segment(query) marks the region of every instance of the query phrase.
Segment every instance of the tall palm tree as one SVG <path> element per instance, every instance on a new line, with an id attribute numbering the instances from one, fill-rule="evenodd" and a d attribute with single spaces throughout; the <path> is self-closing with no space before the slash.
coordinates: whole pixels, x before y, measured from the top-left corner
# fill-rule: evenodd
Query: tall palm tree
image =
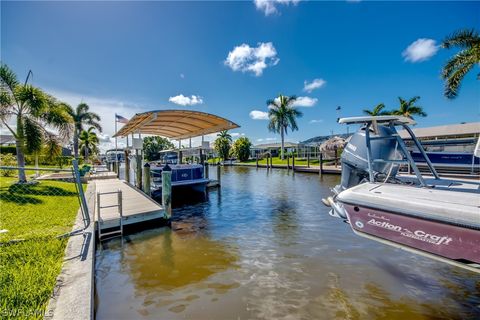
<path id="1" fill-rule="evenodd" d="M 68 138 L 71 130 L 71 119 L 65 107 L 51 96 L 45 93 L 40 89 L 28 84 L 28 77 L 23 85 L 19 82 L 15 73 L 6 65 L 2 63 L 0 67 L 0 119 L 3 125 L 9 130 L 16 140 L 17 165 L 21 168 L 25 167 L 25 153 L 39 152 L 42 144 L 46 142 L 57 144 L 63 140 Z M 25 170 L 19 168 L 18 177 L 20 183 L 26 182 Z M 47 128 L 51 128 L 58 131 L 58 135 L 49 132 Z"/>
<path id="2" fill-rule="evenodd" d="M 89 155 L 98 153 L 98 145 L 99 141 L 98 137 L 94 131 L 96 128 L 92 126 L 92 127 L 88 128 L 88 130 L 84 130 L 80 133 L 79 137 L 80 143 L 80 150 L 84 156 L 84 160 L 87 161 L 89 160 Z"/>
<path id="3" fill-rule="evenodd" d="M 466 74 L 475 66 L 480 64 L 480 36 L 477 31 L 473 30 L 464 29 L 455 32 L 444 39 L 441 46 L 446 49 L 457 47 L 461 50 L 448 60 L 442 70 L 442 77 L 445 81 L 444 94 L 447 98 L 452 99 L 457 96 L 462 81 Z M 477 79 L 480 79 L 480 72 L 477 76 Z"/>
<path id="4" fill-rule="evenodd" d="M 391 112 L 383 110 L 385 107 L 386 106 L 382 103 L 380 103 L 376 105 L 373 110 L 365 109 L 364 108 L 363 113 L 371 116 L 375 116 L 390 115 L 391 113 Z"/>
<path id="5" fill-rule="evenodd" d="M 80 133 L 84 130 L 84 125 L 91 126 L 95 128 L 100 132 L 102 132 L 102 128 L 99 122 L 101 119 L 99 115 L 93 112 L 89 112 L 89 106 L 85 103 L 80 103 L 74 110 L 70 105 L 66 105 L 72 118 L 74 123 L 73 134 L 73 140 L 74 154 L 75 158 L 78 158 L 79 150 L 79 137 Z"/>
<path id="6" fill-rule="evenodd" d="M 296 119 L 300 117 L 304 114 L 297 110 L 293 105 L 296 100 L 296 96 L 286 96 L 280 95 L 275 99 L 267 101 L 267 105 L 269 109 L 268 116 L 270 121 L 268 125 L 269 130 L 276 133 L 280 133 L 281 137 L 281 159 L 284 160 L 284 138 L 287 133 L 287 129 L 290 127 L 292 131 L 298 130 Z"/>
<path id="7" fill-rule="evenodd" d="M 398 97 L 400 105 L 398 109 L 390 112 L 392 113 L 390 114 L 403 116 L 412 119 L 414 115 L 417 115 L 422 117 L 426 117 L 428 115 L 422 110 L 424 109 L 420 106 L 414 104 L 420 99 L 419 95 L 414 97 L 408 100 L 406 100 L 400 97 Z"/>
<path id="8" fill-rule="evenodd" d="M 222 130 L 224 131 L 220 131 L 217 135 L 217 137 L 224 138 L 231 142 L 232 142 L 232 137 L 228 132 L 228 130 Z"/>

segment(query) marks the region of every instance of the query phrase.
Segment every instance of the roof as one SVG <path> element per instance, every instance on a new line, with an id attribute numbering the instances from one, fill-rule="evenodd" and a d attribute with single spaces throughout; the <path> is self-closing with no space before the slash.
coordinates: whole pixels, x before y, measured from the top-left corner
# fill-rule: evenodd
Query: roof
<path id="1" fill-rule="evenodd" d="M 385 116 L 366 116 L 354 117 L 342 118 L 337 121 L 341 124 L 345 123 L 348 124 L 360 123 L 371 122 L 375 122 L 380 123 L 385 122 L 389 122 L 393 120 L 410 125 L 413 125 L 417 123 L 412 119 L 403 116 L 387 115 Z"/>
<path id="2" fill-rule="evenodd" d="M 471 136 L 480 134 L 480 122 L 474 122 L 472 123 L 466 123 L 445 125 L 432 127 L 422 128 L 412 128 L 414 133 L 417 138 L 435 138 L 439 137 L 460 136 L 471 135 Z M 409 134 L 404 130 L 400 130 L 399 135 L 403 138 L 410 138 Z"/>
<path id="3" fill-rule="evenodd" d="M 253 146 L 253 148 L 260 149 L 279 148 L 281 147 L 281 143 L 269 143 L 265 144 L 260 144 Z M 297 143 L 287 142 L 285 142 L 284 145 L 285 148 L 297 147 L 298 145 Z"/>
<path id="4" fill-rule="evenodd" d="M 14 137 L 12 136 L 14 135 L 0 135 L 0 145 L 7 144 L 15 144 L 16 142 Z"/>
<path id="5" fill-rule="evenodd" d="M 128 121 L 113 137 L 124 137 L 130 134 L 136 133 L 156 135 L 176 140 L 189 138 L 208 134 L 240 127 L 233 122 L 224 118 L 211 114 L 197 111 L 185 110 L 156 110 L 137 114 Z"/>

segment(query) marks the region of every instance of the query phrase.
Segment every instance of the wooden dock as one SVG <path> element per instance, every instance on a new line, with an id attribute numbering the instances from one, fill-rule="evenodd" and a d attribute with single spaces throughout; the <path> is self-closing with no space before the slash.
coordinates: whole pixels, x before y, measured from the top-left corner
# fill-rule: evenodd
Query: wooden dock
<path id="1" fill-rule="evenodd" d="M 164 211 L 163 207 L 139 190 L 124 181 L 114 178 L 109 179 L 101 179 L 92 181 L 95 185 L 95 194 L 100 193 L 111 193 L 109 194 L 100 195 L 100 202 L 102 207 L 107 207 L 100 210 L 100 217 L 102 224 L 102 229 L 117 228 L 120 224 L 119 208 L 115 206 L 118 204 L 118 195 L 112 192 L 122 190 L 122 202 L 123 226 L 137 224 L 154 220 L 159 220 L 164 218 Z M 99 216 L 98 211 L 98 204 L 96 201 L 94 217 L 97 223 Z M 97 201 L 97 195 L 95 200 Z"/>

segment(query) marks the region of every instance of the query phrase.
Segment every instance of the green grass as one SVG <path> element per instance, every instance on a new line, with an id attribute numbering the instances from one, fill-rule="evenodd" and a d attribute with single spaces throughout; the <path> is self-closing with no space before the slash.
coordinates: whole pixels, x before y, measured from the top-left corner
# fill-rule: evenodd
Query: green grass
<path id="1" fill-rule="evenodd" d="M 281 160 L 281 158 L 279 157 L 273 157 L 272 160 L 272 164 L 275 165 L 287 165 L 287 159 Z M 307 166 L 307 160 L 305 159 L 297 159 L 296 157 L 295 161 L 295 165 L 302 166 Z M 314 158 L 310 159 L 310 165 L 314 166 L 318 166 L 320 160 L 316 159 L 312 159 Z M 243 164 L 249 164 L 253 165 L 257 164 L 255 159 L 251 159 L 245 162 L 240 162 Z M 267 164 L 267 160 L 265 159 L 261 159 L 260 161 L 259 159 L 259 164 L 265 165 Z M 292 158 L 289 159 L 289 164 L 292 165 Z"/>
<path id="2" fill-rule="evenodd" d="M 16 178 L 0 177 L 0 229 L 8 229 L 7 233 L 0 234 L 0 265 L 0 319 L 39 319 L 43 318 L 45 308 L 53 291 L 57 277 L 61 269 L 67 239 L 57 239 L 56 236 L 70 231 L 78 211 L 79 205 L 74 183 L 51 181 L 42 181 L 35 185 L 15 185 Z M 14 242 L 8 242 L 21 239 L 26 241 Z"/>

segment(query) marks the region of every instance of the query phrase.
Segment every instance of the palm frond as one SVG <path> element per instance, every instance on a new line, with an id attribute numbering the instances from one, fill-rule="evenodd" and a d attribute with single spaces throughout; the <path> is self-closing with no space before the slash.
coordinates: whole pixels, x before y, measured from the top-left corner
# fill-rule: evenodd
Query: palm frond
<path id="1" fill-rule="evenodd" d="M 480 37 L 478 33 L 473 29 L 462 29 L 455 32 L 445 38 L 442 42 L 442 47 L 446 49 L 456 46 L 462 48 L 466 48 L 470 47 L 475 44 L 480 46 Z"/>
<path id="2" fill-rule="evenodd" d="M 20 84 L 15 73 L 5 64 L 1 63 L 0 66 L 0 84 L 2 88 L 2 91 L 6 90 L 10 91 L 12 95 L 15 90 L 16 86 Z"/>
<path id="3" fill-rule="evenodd" d="M 35 117 L 39 117 L 46 109 L 48 104 L 47 97 L 39 88 L 34 87 L 30 85 L 17 85 L 14 94 L 16 99 L 21 106 L 23 110 L 31 114 Z"/>
<path id="4" fill-rule="evenodd" d="M 32 119 L 28 117 L 24 117 L 24 121 L 23 125 L 26 151 L 31 154 L 41 151 L 42 143 L 42 138 L 44 134 L 44 129 L 36 122 Z"/>
<path id="5" fill-rule="evenodd" d="M 458 93 L 461 83 L 462 80 L 469 71 L 473 68 L 473 64 L 468 64 L 460 67 L 456 69 L 456 71 L 452 73 L 446 81 L 444 88 L 444 94 L 447 98 L 452 99 L 456 97 L 457 97 Z"/>

